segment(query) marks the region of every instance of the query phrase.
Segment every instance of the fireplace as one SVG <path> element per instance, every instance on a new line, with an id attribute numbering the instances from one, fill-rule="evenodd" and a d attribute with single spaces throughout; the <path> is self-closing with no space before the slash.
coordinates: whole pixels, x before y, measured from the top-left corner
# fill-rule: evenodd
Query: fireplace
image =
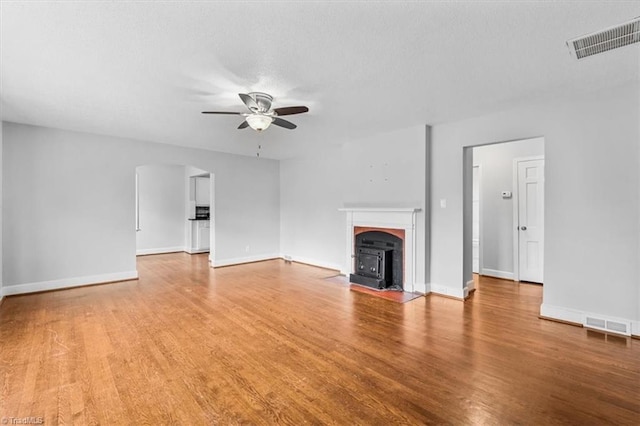
<path id="1" fill-rule="evenodd" d="M 345 269 L 340 272 L 349 277 L 352 282 L 369 286 L 378 289 L 395 289 L 411 292 L 420 291 L 424 292 L 424 284 L 416 283 L 416 215 L 420 208 L 390 207 L 347 207 L 338 209 L 346 213 L 346 234 Z M 358 271 L 367 272 L 359 275 Z"/>
<path id="2" fill-rule="evenodd" d="M 378 289 L 384 289 L 403 290 L 403 270 L 404 266 L 403 255 L 404 231 L 378 228 L 372 228 L 354 227 L 355 245 L 354 249 L 355 263 L 354 273 L 350 275 L 350 282 Z"/>

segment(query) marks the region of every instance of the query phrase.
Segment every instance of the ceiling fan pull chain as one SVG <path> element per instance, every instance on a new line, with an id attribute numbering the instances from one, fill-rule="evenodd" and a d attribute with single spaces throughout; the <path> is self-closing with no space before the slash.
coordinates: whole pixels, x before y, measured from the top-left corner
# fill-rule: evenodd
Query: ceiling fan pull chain
<path id="1" fill-rule="evenodd" d="M 259 159 L 260 155 L 261 146 L 259 143 L 258 146 L 257 156 Z"/>

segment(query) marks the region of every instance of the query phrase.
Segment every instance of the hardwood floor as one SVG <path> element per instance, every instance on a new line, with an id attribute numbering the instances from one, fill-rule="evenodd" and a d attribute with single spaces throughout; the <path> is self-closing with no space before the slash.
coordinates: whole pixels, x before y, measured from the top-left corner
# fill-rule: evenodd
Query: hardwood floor
<path id="1" fill-rule="evenodd" d="M 273 261 L 210 270 L 203 255 L 172 254 L 141 257 L 138 261 L 140 280 L 7 298 L 0 309 L 0 372 L 1 388 L 0 416 L 17 418 L 42 416 L 45 425 L 222 424 L 516 424 L 637 425 L 640 418 L 640 342 L 538 319 L 542 287 L 481 278 L 474 294 L 466 303 L 436 296 L 422 297 L 403 304 L 377 298 L 325 280 L 333 272 L 309 266 Z"/>

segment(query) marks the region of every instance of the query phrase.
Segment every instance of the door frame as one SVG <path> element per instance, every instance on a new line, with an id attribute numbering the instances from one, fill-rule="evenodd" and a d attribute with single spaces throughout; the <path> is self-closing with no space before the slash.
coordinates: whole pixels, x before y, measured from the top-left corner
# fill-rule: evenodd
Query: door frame
<path id="1" fill-rule="evenodd" d="M 513 231 L 513 264 L 514 274 L 513 279 L 516 283 L 520 281 L 519 254 L 520 254 L 519 247 L 519 239 L 520 235 L 519 228 L 519 193 L 518 170 L 518 164 L 521 162 L 536 160 L 545 160 L 545 155 L 536 155 L 538 156 L 518 157 L 513 159 L 513 195 L 512 199 L 513 213 L 513 222 L 514 226 Z M 545 250 L 543 245 L 543 263 Z M 543 228 L 543 236 L 545 232 Z M 546 196 L 546 190 L 545 192 L 545 198 Z"/>
<path id="2" fill-rule="evenodd" d="M 216 239 L 215 224 L 215 206 L 216 208 L 215 199 L 215 175 L 212 171 L 209 175 L 210 206 L 209 210 L 210 218 L 209 225 L 210 223 L 210 247 L 208 259 L 209 263 L 209 267 L 213 268 L 215 263 L 215 253 L 216 255 L 215 246 Z"/>
<path id="3" fill-rule="evenodd" d="M 477 173 L 478 195 L 478 271 L 478 275 L 482 275 L 483 267 L 483 254 L 482 245 L 483 228 L 482 201 L 482 165 L 472 165 L 472 170 L 477 167 L 478 171 Z M 473 229 L 472 231 L 472 249 L 473 247 Z M 472 204 L 473 202 L 473 196 L 472 198 Z M 473 228 L 473 222 L 472 225 Z"/>

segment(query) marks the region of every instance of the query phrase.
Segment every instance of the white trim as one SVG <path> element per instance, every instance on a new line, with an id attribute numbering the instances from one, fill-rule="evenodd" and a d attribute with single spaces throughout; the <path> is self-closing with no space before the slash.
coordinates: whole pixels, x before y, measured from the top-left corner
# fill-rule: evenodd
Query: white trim
<path id="1" fill-rule="evenodd" d="M 514 273 L 506 271 L 497 270 L 486 268 L 482 268 L 484 269 L 481 269 L 480 275 L 511 280 L 514 280 Z"/>
<path id="2" fill-rule="evenodd" d="M 372 208 L 366 207 L 359 207 L 355 208 L 339 208 L 338 211 L 349 212 L 401 212 L 399 213 L 406 212 L 412 213 L 422 210 L 419 208 L 410 207 L 408 208 L 380 208 L 370 207 Z"/>
<path id="3" fill-rule="evenodd" d="M 243 257 L 233 258 L 229 259 L 215 260 L 212 264 L 213 268 L 228 266 L 237 265 L 268 260 L 279 259 L 281 255 L 277 254 L 271 254 L 267 255 L 258 255 Z"/>
<path id="4" fill-rule="evenodd" d="M 518 163 L 521 162 L 537 160 L 545 160 L 545 155 L 534 155 L 536 156 L 520 157 L 513 158 L 512 181 L 513 189 L 512 193 L 513 195 L 512 199 L 513 223 L 513 267 L 514 271 L 512 280 L 516 281 L 520 281 L 519 256 L 519 192 L 518 169 Z M 543 239 L 544 237 L 544 228 L 543 230 Z M 544 254 L 544 245 L 543 247 L 543 256 Z"/>
<path id="5" fill-rule="evenodd" d="M 31 293 L 36 292 L 53 290 L 106 283 L 118 281 L 133 280 L 138 279 L 138 271 L 126 271 L 121 272 L 106 274 L 61 279 L 55 280 L 4 286 L 2 290 L 3 296 Z"/>
<path id="6" fill-rule="evenodd" d="M 416 291 L 416 266 L 417 262 L 416 233 L 416 215 L 420 208 L 413 208 L 399 207 L 395 208 L 385 207 L 378 208 L 372 207 L 357 207 L 353 208 L 341 208 L 337 210 L 346 212 L 346 243 L 344 267 L 339 269 L 346 275 L 354 272 L 354 248 L 355 244 L 354 227 L 371 227 L 405 230 L 403 257 L 404 255 L 403 290 L 411 292 Z"/>
<path id="7" fill-rule="evenodd" d="M 216 214 L 215 216 L 216 208 L 216 190 L 215 183 L 216 185 L 215 173 L 211 172 L 209 174 L 210 182 L 209 180 L 210 192 L 210 208 L 209 212 L 210 222 L 209 221 L 210 229 L 209 253 L 209 266 L 213 267 L 215 260 L 216 248 Z"/>
<path id="8" fill-rule="evenodd" d="M 193 254 L 208 253 L 210 252 L 210 249 L 208 248 L 199 249 L 185 248 L 184 251 L 189 254 Z"/>
<path id="9" fill-rule="evenodd" d="M 628 319 L 573 309 L 546 304 L 542 303 L 540 310 L 540 315 L 543 317 L 574 323 L 582 325 L 586 328 L 599 330 L 611 333 L 626 335 L 632 334 L 635 335 L 640 335 L 640 322 Z M 621 323 L 628 325 L 629 334 L 615 332 L 609 329 L 603 329 L 586 324 L 586 317 L 594 318 Z"/>
<path id="10" fill-rule="evenodd" d="M 180 252 L 185 252 L 187 248 L 180 246 L 182 247 L 155 248 L 147 249 L 140 249 L 136 250 L 136 256 L 147 255 L 160 254 Z"/>
<path id="11" fill-rule="evenodd" d="M 464 298 L 466 299 L 473 290 L 475 290 L 475 283 L 473 279 L 468 281 L 467 282 L 463 290 Z"/>
<path id="12" fill-rule="evenodd" d="M 582 324 L 584 315 L 581 311 L 579 311 L 567 308 L 555 306 L 543 303 L 540 308 L 540 315 L 544 317 L 570 322 L 578 324 Z"/>
<path id="13" fill-rule="evenodd" d="M 513 263 L 513 271 L 512 279 L 515 281 L 519 281 L 519 196 L 518 173 L 518 160 L 514 158 L 512 166 L 512 225 Z"/>
<path id="14" fill-rule="evenodd" d="M 583 324 L 583 312 L 567 308 L 556 306 L 551 305 L 543 303 L 540 308 L 540 315 L 544 317 L 570 322 L 578 324 Z"/>
<path id="15" fill-rule="evenodd" d="M 427 294 L 431 293 L 430 284 L 426 283 L 420 283 L 416 282 L 414 286 L 414 292 L 420 293 L 423 294 Z"/>
<path id="16" fill-rule="evenodd" d="M 430 287 L 431 293 L 436 294 L 453 297 L 463 300 L 464 298 L 464 288 L 456 288 L 440 284 L 430 283 Z"/>
<path id="17" fill-rule="evenodd" d="M 347 276 L 349 274 L 345 274 L 342 267 L 337 264 L 329 263 L 315 259 L 304 257 L 294 256 L 282 254 L 278 256 L 285 261 L 291 261 L 321 268 L 339 271 L 341 275 Z"/>
<path id="18" fill-rule="evenodd" d="M 136 232 L 137 232 L 141 231 L 140 224 L 140 205 L 139 182 L 139 175 L 137 171 L 137 166 L 135 169 L 135 228 Z"/>
<path id="19" fill-rule="evenodd" d="M 483 220 L 482 207 L 483 203 L 482 196 L 482 164 L 474 165 L 472 163 L 472 168 L 478 168 L 478 172 L 477 176 L 478 182 L 478 274 L 483 268 L 483 246 L 482 242 L 483 232 Z M 473 212 L 472 215 L 472 248 L 474 243 L 473 236 Z M 472 183 L 472 206 L 473 204 L 473 181 Z M 473 253 L 472 255 L 472 263 L 473 261 Z M 473 266 L 472 269 L 473 272 Z"/>
<path id="20" fill-rule="evenodd" d="M 483 212 L 483 203 L 484 203 L 482 194 L 483 188 L 483 169 L 482 165 L 478 165 L 478 214 L 479 224 L 478 241 L 479 261 L 478 270 L 482 270 L 484 263 L 484 255 L 483 251 L 484 247 L 483 241 L 484 231 L 483 221 L 484 217 Z"/>

